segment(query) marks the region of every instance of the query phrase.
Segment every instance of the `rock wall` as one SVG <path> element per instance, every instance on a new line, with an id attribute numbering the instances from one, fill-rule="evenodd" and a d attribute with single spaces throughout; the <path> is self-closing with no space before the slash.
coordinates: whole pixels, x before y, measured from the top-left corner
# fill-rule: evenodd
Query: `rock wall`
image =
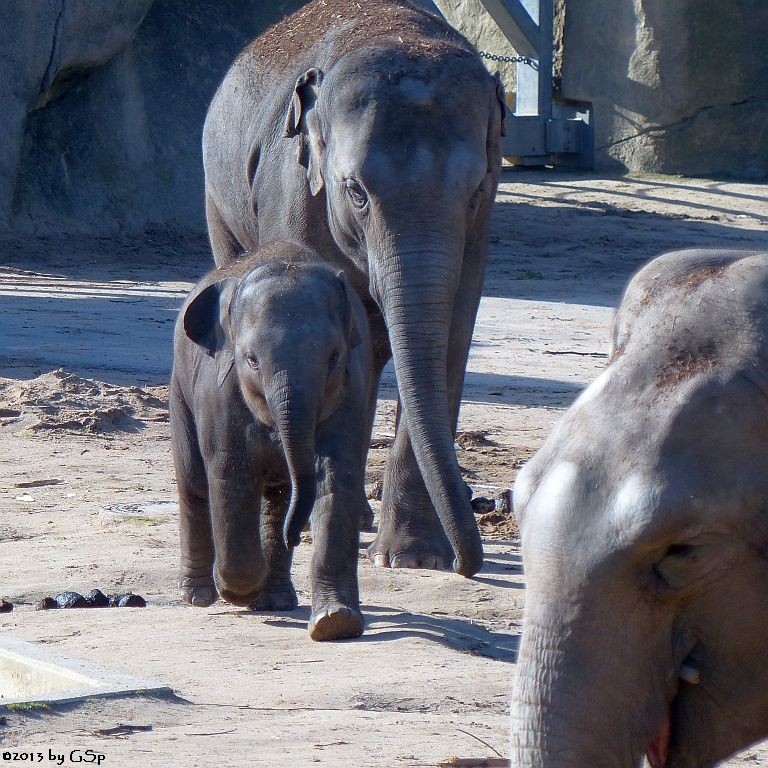
<path id="1" fill-rule="evenodd" d="M 69 0 L 10 0 L 0 6 L 0 100 L 5 116 L 0 125 L 0 228 L 22 231 L 77 231 L 100 232 L 139 228 L 152 223 L 172 223 L 204 229 L 200 138 L 206 107 L 224 72 L 243 45 L 270 24 L 302 5 L 304 0 Z"/>
<path id="2" fill-rule="evenodd" d="M 555 74 L 561 76 L 562 98 L 593 103 L 596 133 L 596 167 L 609 170 L 761 178 L 768 178 L 768 59 L 765 42 L 768 38 L 768 3 L 762 0 L 555 0 Z M 510 48 L 478 0 L 435 0 L 447 18 L 481 49 L 507 53 Z M 508 91 L 514 90 L 513 73 L 507 68 L 501 70 Z"/>
<path id="3" fill-rule="evenodd" d="M 760 0 L 568 0 L 564 38 L 563 93 L 566 97 L 594 102 L 599 165 L 632 171 L 765 178 L 768 174 L 768 57 L 765 50 L 768 37 L 768 3 Z"/>
<path id="4" fill-rule="evenodd" d="M 105 232 L 171 223 L 203 229 L 200 135 L 206 107 L 221 76 L 246 41 L 307 0 L 8 0 L 0 5 L 0 184 L 0 230 Z M 619 170 L 760 178 L 768 177 L 768 1 L 752 0 L 554 0 L 557 12 L 557 73 L 562 73 L 562 96 L 594 104 L 598 167 Z M 505 56 L 515 53 L 478 0 L 434 0 L 444 15 L 482 50 Z M 487 62 L 490 70 L 500 69 L 509 95 L 514 91 L 514 66 Z M 433 0 L 415 0 L 433 10 Z"/>

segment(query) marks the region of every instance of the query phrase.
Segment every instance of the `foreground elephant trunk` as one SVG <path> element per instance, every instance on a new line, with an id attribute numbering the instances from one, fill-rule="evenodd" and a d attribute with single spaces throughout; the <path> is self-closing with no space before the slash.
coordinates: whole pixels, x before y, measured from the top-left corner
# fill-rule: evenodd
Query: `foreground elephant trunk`
<path id="1" fill-rule="evenodd" d="M 668 721 L 667 702 L 673 698 L 680 684 L 673 662 L 683 651 L 671 652 L 672 636 L 662 617 L 645 610 L 624 614 L 620 601 L 609 607 L 610 596 L 597 593 L 591 605 L 578 605 L 577 601 L 556 605 L 535 590 L 525 596 L 536 607 L 526 612 L 525 626 L 516 672 L 512 711 L 512 767 L 521 768 L 637 768 L 646 754 L 653 768 L 663 768 L 668 751 Z M 640 636 L 647 642 L 639 645 Z"/>
<path id="2" fill-rule="evenodd" d="M 454 448 L 454 425 L 451 414 L 453 409 L 449 403 L 446 365 L 452 309 L 460 274 L 462 246 L 449 236 L 430 244 L 423 237 L 417 243 L 397 244 L 397 249 L 383 255 L 373 279 L 383 288 L 374 291 L 379 297 L 388 329 L 401 401 L 414 453 L 421 469 L 426 487 L 455 555 L 454 571 L 469 577 L 481 569 L 483 561 L 482 543 Z"/>

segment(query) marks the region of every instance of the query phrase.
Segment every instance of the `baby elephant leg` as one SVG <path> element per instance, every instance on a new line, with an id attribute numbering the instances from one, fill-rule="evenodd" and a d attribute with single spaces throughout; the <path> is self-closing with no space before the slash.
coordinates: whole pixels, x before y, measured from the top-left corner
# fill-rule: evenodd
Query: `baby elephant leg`
<path id="1" fill-rule="evenodd" d="M 206 607 L 214 603 L 218 597 L 213 577 L 214 555 L 209 511 L 207 498 L 197 495 L 179 481 L 181 558 L 181 563 L 179 584 L 183 601 L 197 607 Z"/>
<path id="2" fill-rule="evenodd" d="M 266 580 L 261 590 L 252 603 L 251 608 L 257 611 L 289 611 L 298 607 L 298 600 L 290 575 L 292 556 L 292 549 L 287 548 L 283 539 L 283 526 L 290 499 L 290 486 L 280 486 L 267 489 L 263 498 L 261 516 L 261 540 L 266 569 Z"/>
<path id="3" fill-rule="evenodd" d="M 191 414 L 173 380 L 170 395 L 170 417 L 172 428 L 172 444 L 180 507 L 180 542 L 181 548 L 179 583 L 182 599 L 189 604 L 199 607 L 206 607 L 214 603 L 218 598 L 213 578 L 214 551 L 208 500 L 206 470 L 199 448 Z"/>
<path id="4" fill-rule="evenodd" d="M 322 496 L 316 502 L 312 516 L 313 551 L 310 569 L 310 580 L 312 592 L 312 611 L 309 628 L 311 638 L 318 641 L 350 638 L 362 635 L 364 630 L 364 619 L 360 611 L 357 572 L 361 502 L 360 496 L 335 493 Z"/>
<path id="5" fill-rule="evenodd" d="M 229 461 L 209 476 L 209 492 L 212 526 L 216 557 L 214 575 L 219 594 L 227 603 L 248 608 L 262 589 L 266 576 L 266 570 L 261 547 L 259 523 L 260 490 L 246 472 L 232 469 L 237 463 Z"/>

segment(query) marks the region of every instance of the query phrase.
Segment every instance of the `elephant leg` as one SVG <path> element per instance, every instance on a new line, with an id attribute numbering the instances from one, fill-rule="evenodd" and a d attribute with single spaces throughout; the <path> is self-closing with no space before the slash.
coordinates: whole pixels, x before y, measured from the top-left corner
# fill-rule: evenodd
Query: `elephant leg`
<path id="1" fill-rule="evenodd" d="M 378 390 L 381 372 L 390 354 L 388 344 L 386 350 L 388 356 L 381 361 L 376 361 L 373 373 L 371 387 L 368 396 L 368 407 L 367 412 L 368 418 L 366 436 L 367 442 L 363 450 L 362 457 L 362 477 L 365 478 L 365 474 L 367 462 L 368 448 L 370 442 L 375 416 L 378 397 Z M 367 498 L 365 496 L 361 507 L 360 524 L 360 530 L 368 532 L 374 530 L 374 512 Z"/>
<path id="2" fill-rule="evenodd" d="M 207 498 L 199 496 L 192 491 L 189 486 L 182 481 L 178 481 L 180 517 L 181 563 L 179 583 L 182 599 L 191 605 L 198 607 L 206 607 L 214 603 L 218 597 L 213 577 L 214 552 L 210 518 Z"/>
<path id="3" fill-rule="evenodd" d="M 405 422 L 402 418 L 401 405 L 398 401 L 395 439 L 389 453 L 384 476 L 381 515 L 377 536 L 368 549 L 368 556 L 376 566 L 400 568 L 450 569 L 453 561 L 453 552 L 429 496 L 413 451 Z"/>
<path id="4" fill-rule="evenodd" d="M 335 640 L 360 636 L 364 630 L 364 620 L 360 609 L 357 573 L 361 512 L 366 503 L 364 495 L 364 459 L 370 436 L 370 423 L 361 423 L 359 415 L 365 408 L 363 401 L 340 409 L 325 426 L 324 433 L 318 441 L 318 461 L 316 499 L 311 518 L 313 547 L 310 569 L 311 600 L 312 608 L 309 630 L 312 639 L 318 641 Z"/>
<path id="5" fill-rule="evenodd" d="M 241 255 L 245 250 L 225 222 L 220 211 L 209 195 L 206 194 L 205 203 L 208 232 L 215 263 L 220 266 L 231 261 Z"/>
<path id="6" fill-rule="evenodd" d="M 254 479 L 250 468 L 242 466 L 241 455 L 219 456 L 213 472 L 209 466 L 209 495 L 213 536 L 216 556 L 214 572 L 215 582 L 220 596 L 226 601 L 236 606 L 249 607 L 262 590 L 266 577 L 266 565 L 261 545 L 260 526 L 261 486 Z"/>
<path id="7" fill-rule="evenodd" d="M 261 541 L 267 574 L 263 587 L 251 604 L 252 609 L 258 611 L 289 611 L 298 607 L 298 598 L 290 576 L 293 550 L 286 547 L 283 538 L 283 526 L 290 500 L 290 488 L 286 486 L 279 486 L 267 490 L 263 499 L 261 517 Z"/>
<path id="8" fill-rule="evenodd" d="M 364 629 L 364 619 L 360 611 L 357 572 L 360 510 L 359 499 L 339 492 L 319 498 L 314 507 L 312 517 L 313 550 L 310 568 L 310 575 L 312 611 L 309 626 L 310 637 L 315 641 L 335 640 L 360 636 Z"/>
<path id="9" fill-rule="evenodd" d="M 172 446 L 180 509 L 180 568 L 179 583 L 182 599 L 192 605 L 204 608 L 214 603 L 218 597 L 213 578 L 214 550 L 207 491 L 206 468 L 199 449 L 193 417 L 174 380 L 171 385 L 170 400 L 170 419 L 172 430 Z"/>
<path id="10" fill-rule="evenodd" d="M 384 476 L 381 518 L 377 537 L 368 549 L 368 557 L 377 566 L 399 568 L 450 569 L 455 556 L 428 493 L 412 447 L 406 419 L 402 418 L 401 404 L 398 400 L 395 440 L 390 450 Z M 449 338 L 446 372 L 451 427 L 455 436 L 458 419 L 465 370 L 476 315 L 482 290 L 485 262 L 485 258 L 465 260 L 460 285 L 454 303 Z"/>

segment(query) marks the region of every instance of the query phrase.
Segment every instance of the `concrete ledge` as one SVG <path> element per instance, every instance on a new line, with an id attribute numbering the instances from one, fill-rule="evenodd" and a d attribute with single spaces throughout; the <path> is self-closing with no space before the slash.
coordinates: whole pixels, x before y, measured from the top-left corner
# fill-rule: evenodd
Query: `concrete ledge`
<path id="1" fill-rule="evenodd" d="M 171 689 L 158 683 L 114 672 L 90 663 L 66 657 L 36 645 L 8 637 L 0 638 L 0 707 L 33 702 L 65 703 L 93 697 L 118 696 L 133 693 L 170 693 Z"/>

